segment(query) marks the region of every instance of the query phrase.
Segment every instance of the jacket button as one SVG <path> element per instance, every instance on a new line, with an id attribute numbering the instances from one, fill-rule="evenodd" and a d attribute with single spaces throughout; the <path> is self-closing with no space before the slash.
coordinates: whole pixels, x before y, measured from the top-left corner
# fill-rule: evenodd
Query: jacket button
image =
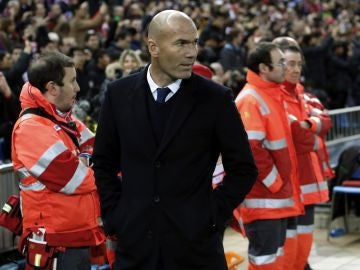
<path id="1" fill-rule="evenodd" d="M 155 164 L 155 168 L 160 168 L 162 165 L 160 161 L 156 161 Z"/>
<path id="2" fill-rule="evenodd" d="M 155 203 L 159 203 L 160 201 L 160 197 L 157 195 L 154 196 L 154 201 Z"/>

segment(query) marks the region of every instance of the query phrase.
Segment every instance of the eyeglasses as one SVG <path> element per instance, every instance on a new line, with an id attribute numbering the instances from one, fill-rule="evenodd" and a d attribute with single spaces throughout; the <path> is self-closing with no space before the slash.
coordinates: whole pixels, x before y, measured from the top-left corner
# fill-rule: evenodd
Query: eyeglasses
<path id="1" fill-rule="evenodd" d="M 293 68 L 297 67 L 301 69 L 303 67 L 303 63 L 301 62 L 296 62 L 290 61 L 292 62 L 287 62 L 286 65 L 288 67 Z"/>
<path id="2" fill-rule="evenodd" d="M 274 67 L 275 66 L 281 67 L 284 68 L 286 67 L 286 64 L 284 60 L 280 60 L 279 63 L 270 63 L 269 65 Z"/>

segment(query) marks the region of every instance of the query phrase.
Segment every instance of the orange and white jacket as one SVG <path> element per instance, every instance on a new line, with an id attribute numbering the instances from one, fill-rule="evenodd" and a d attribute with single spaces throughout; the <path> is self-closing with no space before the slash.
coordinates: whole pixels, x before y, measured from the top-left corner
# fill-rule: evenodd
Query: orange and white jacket
<path id="1" fill-rule="evenodd" d="M 305 205 L 313 204 L 321 202 L 325 202 L 329 199 L 327 183 L 324 176 L 322 166 L 319 160 L 318 154 L 316 153 L 320 148 L 322 140 L 321 134 L 325 134 L 331 126 L 331 119 L 327 116 L 322 116 L 320 113 L 316 115 L 310 115 L 309 113 L 312 109 L 309 104 L 306 104 L 307 100 L 305 97 L 304 90 L 301 84 L 292 84 L 285 81 L 283 84 L 284 97 L 287 104 L 287 109 L 291 123 L 294 142 L 296 150 L 299 169 L 299 180 L 302 194 Z M 300 127 L 299 121 L 307 121 L 310 125 L 310 129 L 304 129 Z"/>
<path id="2" fill-rule="evenodd" d="M 100 210 L 99 201 L 92 169 L 84 165 L 78 158 L 79 152 L 84 151 L 91 152 L 94 139 L 94 134 L 79 121 L 75 120 L 78 131 L 74 131 L 80 145 L 80 151 L 76 146 L 64 129 L 68 121 L 73 121 L 70 113 L 65 117 L 59 116 L 54 106 L 47 101 L 38 89 L 26 83 L 23 87 L 20 97 L 22 109 L 31 108 L 41 108 L 62 123 L 57 124 L 46 118 L 33 114 L 26 114 L 19 118 L 14 128 L 12 138 L 12 158 L 15 171 L 21 180 L 19 184 L 22 209 L 24 230 L 42 228 L 46 229 L 45 240 L 51 246 L 57 246 L 72 247 L 98 245 L 106 239 L 100 226 Z"/>
<path id="3" fill-rule="evenodd" d="M 316 150 L 321 166 L 322 171 L 324 179 L 329 180 L 335 176 L 334 172 L 330 165 L 330 160 L 326 145 L 325 143 L 326 139 L 326 135 L 332 126 L 332 121 L 325 108 L 318 98 L 314 95 L 310 93 L 304 93 L 304 97 L 306 109 L 307 113 L 310 118 L 314 119 L 319 118 L 321 123 L 320 127 L 316 125 L 316 134 L 318 134 L 319 140 L 319 146 Z"/>
<path id="4" fill-rule="evenodd" d="M 236 105 L 241 115 L 247 133 L 254 157 L 259 173 L 255 184 L 240 207 L 240 214 L 243 222 L 246 223 L 261 219 L 273 219 L 284 218 L 298 215 L 303 213 L 303 205 L 301 202 L 299 185 L 297 181 L 297 165 L 295 149 L 293 143 L 291 131 L 282 91 L 279 84 L 265 81 L 256 74 L 249 70 L 247 74 L 247 83 L 236 98 Z"/>

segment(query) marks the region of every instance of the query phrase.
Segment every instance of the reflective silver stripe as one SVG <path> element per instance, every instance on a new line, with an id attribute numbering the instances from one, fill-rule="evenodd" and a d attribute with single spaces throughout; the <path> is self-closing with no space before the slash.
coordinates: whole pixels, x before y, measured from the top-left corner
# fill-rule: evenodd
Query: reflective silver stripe
<path id="1" fill-rule="evenodd" d="M 78 166 L 74 174 L 70 180 L 60 191 L 61 192 L 67 194 L 72 194 L 82 183 L 86 177 L 88 168 L 81 162 L 79 162 Z"/>
<path id="2" fill-rule="evenodd" d="M 323 164 L 323 168 L 324 170 L 328 170 L 329 168 L 329 167 L 326 161 L 322 161 L 324 162 L 321 164 Z"/>
<path id="3" fill-rule="evenodd" d="M 297 120 L 296 116 L 295 116 L 291 114 L 289 114 L 288 117 L 288 119 L 290 123 Z"/>
<path id="4" fill-rule="evenodd" d="M 273 164 L 272 170 L 270 172 L 262 181 L 265 185 L 265 186 L 269 187 L 273 184 L 275 183 L 277 175 L 278 175 L 278 172 L 275 166 Z"/>
<path id="5" fill-rule="evenodd" d="M 283 105 L 286 110 L 288 109 L 288 105 L 286 101 L 283 101 Z"/>
<path id="6" fill-rule="evenodd" d="M 297 233 L 300 234 L 308 234 L 313 233 L 314 230 L 313 225 L 297 225 Z"/>
<path id="7" fill-rule="evenodd" d="M 28 170 L 24 167 L 23 167 L 19 169 L 15 172 L 15 173 L 17 177 L 18 177 L 20 181 L 23 180 L 23 179 L 28 177 L 31 176 L 31 175 Z"/>
<path id="8" fill-rule="evenodd" d="M 248 208 L 281 208 L 294 206 L 294 202 L 292 198 L 287 198 L 285 199 L 245 199 L 244 202 L 244 206 Z"/>
<path id="9" fill-rule="evenodd" d="M 31 168 L 30 169 L 30 173 L 36 177 L 39 177 L 46 169 L 53 160 L 54 159 L 59 155 L 64 152 L 67 148 L 62 141 L 58 141 L 50 147 L 44 152 L 35 165 Z"/>
<path id="10" fill-rule="evenodd" d="M 79 143 L 80 145 L 85 142 L 91 138 L 95 137 L 94 136 L 94 134 L 87 128 L 86 128 L 81 132 L 80 137 Z"/>
<path id="11" fill-rule="evenodd" d="M 250 95 L 254 97 L 260 104 L 260 110 L 262 115 L 265 115 L 270 113 L 270 111 L 267 105 L 263 99 L 255 90 L 251 89 L 243 89 L 239 94 L 237 100 L 239 100 L 243 99 L 246 95 Z"/>
<path id="12" fill-rule="evenodd" d="M 277 140 L 264 140 L 263 145 L 264 143 L 265 148 L 266 148 L 270 150 L 277 150 L 282 149 L 287 147 L 287 143 L 286 139 L 281 139 Z"/>
<path id="13" fill-rule="evenodd" d="M 107 249 L 112 251 L 116 251 L 117 245 L 117 241 L 109 239 L 107 239 L 106 242 L 106 247 Z"/>
<path id="14" fill-rule="evenodd" d="M 283 256 L 284 254 L 284 252 L 283 247 L 279 247 L 277 252 L 277 256 Z"/>
<path id="15" fill-rule="evenodd" d="M 40 191 L 45 189 L 47 187 L 39 181 L 36 182 L 28 185 L 22 184 L 24 183 L 19 183 L 19 188 L 24 191 Z"/>
<path id="16" fill-rule="evenodd" d="M 258 131 L 248 130 L 247 132 L 246 130 L 248 137 L 248 139 L 251 140 L 260 140 L 260 141 L 264 139 L 265 137 L 265 132 Z"/>
<path id="17" fill-rule="evenodd" d="M 46 186 L 39 181 L 26 185 L 21 182 L 19 184 L 19 188 L 24 191 L 38 191 L 42 190 L 46 188 Z M 18 176 L 20 181 L 32 175 L 28 171 L 24 166 L 16 171 L 16 175 Z"/>
<path id="18" fill-rule="evenodd" d="M 322 126 L 321 120 L 317 117 L 311 117 L 309 118 L 316 122 L 317 127 L 316 132 L 318 134 L 320 133 Z"/>
<path id="19" fill-rule="evenodd" d="M 32 118 L 32 115 L 30 114 L 26 114 L 22 116 L 20 121 L 21 121 Z"/>
<path id="20" fill-rule="evenodd" d="M 310 113 L 312 116 L 319 116 L 323 113 L 320 109 L 314 108 L 313 108 Z"/>
<path id="21" fill-rule="evenodd" d="M 103 222 L 101 217 L 98 217 L 97 220 L 97 222 L 99 226 L 103 226 Z"/>
<path id="22" fill-rule="evenodd" d="M 318 136 L 316 135 L 314 135 L 315 139 L 314 141 L 314 145 L 313 149 L 316 150 L 318 150 L 320 147 L 320 140 Z"/>
<path id="23" fill-rule="evenodd" d="M 305 185 L 301 185 L 301 191 L 303 194 L 307 194 L 318 191 L 319 190 L 326 190 L 328 189 L 327 182 L 323 181 L 319 183 L 314 183 Z"/>
<path id="24" fill-rule="evenodd" d="M 283 255 L 283 247 L 279 247 L 276 253 L 267 255 L 257 256 L 249 254 L 249 260 L 252 264 L 257 265 L 262 265 L 269 264 L 275 262 L 276 258 Z"/>
<path id="25" fill-rule="evenodd" d="M 286 238 L 295 238 L 297 235 L 297 230 L 295 229 L 287 229 L 286 232 Z"/>

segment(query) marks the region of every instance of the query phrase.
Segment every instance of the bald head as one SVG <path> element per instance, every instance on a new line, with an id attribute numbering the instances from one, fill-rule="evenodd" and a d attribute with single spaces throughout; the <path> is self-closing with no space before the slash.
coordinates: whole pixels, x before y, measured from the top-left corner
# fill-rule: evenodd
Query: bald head
<path id="1" fill-rule="evenodd" d="M 185 13 L 173 10 L 167 10 L 159 13 L 154 17 L 149 26 L 147 43 L 149 52 L 151 56 L 151 60 L 150 73 L 154 81 L 161 87 L 166 86 L 178 79 L 185 79 L 190 77 L 192 73 L 192 67 L 196 59 L 197 53 L 197 48 L 198 34 L 196 26 L 190 17 L 185 14 Z"/>
<path id="2" fill-rule="evenodd" d="M 169 29 L 173 29 L 179 26 L 187 23 L 196 29 L 196 27 L 194 23 L 190 17 L 184 13 L 176 10 L 164 10 L 166 11 L 159 12 L 152 20 L 149 25 L 148 35 L 148 39 L 149 38 L 156 40 L 167 34 L 169 30 Z"/>

